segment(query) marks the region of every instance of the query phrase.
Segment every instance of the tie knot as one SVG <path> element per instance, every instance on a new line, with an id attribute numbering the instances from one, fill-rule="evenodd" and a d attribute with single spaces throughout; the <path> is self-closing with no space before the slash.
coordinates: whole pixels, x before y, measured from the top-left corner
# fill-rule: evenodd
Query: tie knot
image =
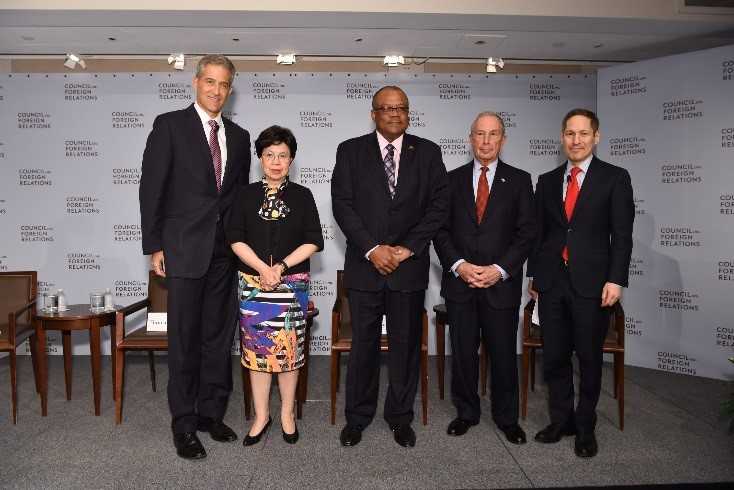
<path id="1" fill-rule="evenodd" d="M 395 149 L 395 148 L 392 144 L 388 143 L 390 144 L 386 145 L 386 149 L 388 153 L 389 154 L 393 154 Z"/>
<path id="2" fill-rule="evenodd" d="M 216 120 L 212 120 L 214 119 L 210 120 L 209 119 L 208 123 L 210 127 L 213 131 L 218 131 L 219 127 L 219 125 Z"/>
<path id="3" fill-rule="evenodd" d="M 483 174 L 487 174 L 485 173 L 489 170 L 488 166 L 481 166 L 480 169 Z"/>
<path id="4" fill-rule="evenodd" d="M 582 170 L 580 167 L 576 166 L 575 166 L 571 168 L 571 177 L 575 179 Z"/>

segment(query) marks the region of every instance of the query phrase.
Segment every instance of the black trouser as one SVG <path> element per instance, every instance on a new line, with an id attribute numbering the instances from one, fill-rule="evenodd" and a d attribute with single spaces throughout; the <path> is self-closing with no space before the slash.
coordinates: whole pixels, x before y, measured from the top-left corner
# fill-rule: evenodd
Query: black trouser
<path id="1" fill-rule="evenodd" d="M 232 387 L 231 348 L 235 331 L 237 307 L 236 302 L 235 271 L 232 259 L 227 253 L 223 239 L 217 243 L 209 268 L 203 277 L 196 279 L 168 277 L 168 336 L 169 340 L 168 363 L 169 369 L 168 398 L 172 419 L 172 431 L 176 433 L 196 431 L 199 416 L 222 421 Z"/>
<path id="2" fill-rule="evenodd" d="M 499 428 L 518 423 L 519 395 L 517 365 L 517 332 L 519 320 L 518 308 L 502 309 L 495 309 L 490 306 L 484 293 L 478 292 L 471 301 L 459 303 L 446 300 L 452 352 L 451 395 L 459 418 L 476 424 L 479 420 L 481 411 L 477 390 L 479 363 L 478 349 L 481 335 L 490 360 L 490 389 L 492 418 Z"/>
<path id="3" fill-rule="evenodd" d="M 348 295 L 352 328 L 352 347 L 349 357 L 346 384 L 346 404 L 345 413 L 348 425 L 365 427 L 371 423 L 376 411 L 379 388 L 381 317 L 386 314 L 387 334 L 389 347 L 388 354 L 389 384 L 384 409 L 384 418 L 390 424 L 411 424 L 414 415 L 413 409 L 419 378 L 421 337 L 422 333 L 422 316 L 425 291 L 401 292 L 386 289 L 375 292 L 350 289 Z"/>
<path id="4" fill-rule="evenodd" d="M 544 376 L 549 388 L 549 405 L 551 422 L 559 424 L 574 423 L 580 433 L 592 433 L 596 423 L 596 407 L 600 394 L 603 357 L 602 349 L 609 325 L 610 308 L 601 308 L 601 298 L 589 298 L 578 295 L 572 287 L 567 267 L 563 266 L 552 288 L 539 294 L 539 312 L 543 342 L 543 350 Z M 574 393 L 572 359 L 573 350 L 579 361 L 580 380 L 579 387 L 579 401 L 574 414 Z"/>

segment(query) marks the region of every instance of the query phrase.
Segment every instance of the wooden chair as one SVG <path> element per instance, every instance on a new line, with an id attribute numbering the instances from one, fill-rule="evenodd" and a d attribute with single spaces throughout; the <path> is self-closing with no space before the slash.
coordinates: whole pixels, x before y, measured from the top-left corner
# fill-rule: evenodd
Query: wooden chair
<path id="1" fill-rule="evenodd" d="M 149 366 L 151 378 L 152 390 L 156 392 L 156 383 L 154 351 L 168 351 L 168 338 L 166 332 L 154 332 L 148 331 L 145 325 L 129 333 L 125 333 L 125 320 L 131 314 L 145 309 L 149 312 L 167 312 L 167 289 L 165 285 L 165 279 L 156 275 L 153 271 L 149 271 L 148 286 L 148 296 L 144 299 L 121 309 L 117 311 L 114 345 L 116 352 L 114 369 L 115 373 L 115 400 L 116 404 L 115 417 L 116 424 L 120 424 L 122 420 L 122 405 L 125 359 L 125 353 L 131 350 L 148 351 Z"/>
<path id="2" fill-rule="evenodd" d="M 445 342 L 445 329 L 448 322 L 447 310 L 445 304 L 437 304 L 433 309 L 436 315 L 436 326 L 435 330 L 436 342 L 436 352 L 439 394 L 441 400 L 444 400 Z M 485 396 L 487 387 L 487 356 L 486 347 L 483 340 L 480 340 L 480 357 L 479 362 L 480 376 L 479 380 L 481 393 L 481 396 Z"/>
<path id="3" fill-rule="evenodd" d="M 603 352 L 613 354 L 614 362 L 614 396 L 617 400 L 620 430 L 624 431 L 624 371 L 625 315 L 621 304 L 617 301 L 610 316 L 610 324 L 603 348 Z M 536 302 L 531 299 L 524 308 L 523 319 L 522 377 L 521 395 L 521 403 L 522 419 L 527 418 L 528 383 L 530 388 L 534 392 L 535 380 L 535 350 L 543 347 L 540 326 L 532 322 L 532 313 Z"/>
<path id="4" fill-rule="evenodd" d="M 304 343 L 304 364 L 299 373 L 296 390 L 296 416 L 299 421 L 302 417 L 303 404 L 306 402 L 307 396 L 308 374 L 310 347 L 310 334 L 313 323 L 313 318 L 319 315 L 319 311 L 309 300 L 306 321 L 306 327 Z M 246 420 L 250 420 L 252 407 L 251 385 L 250 381 L 249 370 L 240 363 L 244 399 L 245 415 Z"/>
<path id="5" fill-rule="evenodd" d="M 30 346 L 35 383 L 37 393 L 40 393 L 39 376 L 37 361 L 37 349 L 35 325 L 37 285 L 37 271 L 18 271 L 16 272 L 0 272 L 0 336 L 0 352 L 8 352 L 10 359 L 11 400 L 12 412 L 12 422 L 16 425 L 17 417 L 17 367 L 16 352 L 17 346 L 30 337 Z"/>
<path id="6" fill-rule="evenodd" d="M 338 390 L 340 375 L 340 359 L 341 353 L 351 351 L 352 339 L 351 319 L 346 291 L 343 282 L 344 271 L 337 269 L 337 297 L 332 312 L 331 359 L 331 424 L 335 425 L 336 411 L 336 394 Z M 422 405 L 422 424 L 427 426 L 427 398 L 428 376 L 427 370 L 428 350 L 428 324 L 427 315 L 424 309 L 422 316 L 422 331 L 420 365 L 421 399 Z M 388 351 L 387 335 L 382 335 L 380 342 L 380 352 Z"/>

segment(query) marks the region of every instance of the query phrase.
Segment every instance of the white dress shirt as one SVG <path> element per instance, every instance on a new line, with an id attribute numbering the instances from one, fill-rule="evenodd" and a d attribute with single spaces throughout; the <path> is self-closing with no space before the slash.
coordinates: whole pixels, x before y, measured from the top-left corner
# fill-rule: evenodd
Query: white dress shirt
<path id="1" fill-rule="evenodd" d="M 226 136 L 221 113 L 217 114 L 216 118 L 211 118 L 208 113 L 195 102 L 194 107 L 201 120 L 207 143 L 209 143 L 209 137 L 211 129 L 209 121 L 213 119 L 218 123 L 218 127 L 217 136 L 220 149 L 222 164 L 221 178 L 223 183 L 225 173 L 227 158 Z"/>

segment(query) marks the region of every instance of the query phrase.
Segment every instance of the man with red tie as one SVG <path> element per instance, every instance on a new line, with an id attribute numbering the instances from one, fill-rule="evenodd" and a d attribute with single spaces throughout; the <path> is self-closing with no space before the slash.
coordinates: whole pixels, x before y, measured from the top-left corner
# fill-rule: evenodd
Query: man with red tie
<path id="1" fill-rule="evenodd" d="M 594 112 L 584 109 L 573 109 L 563 118 L 561 134 L 562 145 L 568 160 L 565 164 L 539 177 L 535 194 L 538 231 L 536 245 L 528 266 L 528 276 L 533 278 L 529 286 L 529 293 L 537 299 L 544 347 L 544 376 L 549 388 L 549 404 L 551 424 L 536 434 L 535 440 L 542 443 L 556 443 L 564 436 L 575 435 L 575 454 L 580 457 L 593 457 L 599 452 L 595 436 L 596 408 L 600 393 L 603 355 L 602 350 L 608 327 L 611 308 L 621 297 L 622 288 L 628 285 L 628 270 L 631 256 L 634 213 L 633 193 L 629 173 L 624 169 L 599 160 L 592 152 L 599 141 L 599 120 Z M 579 403 L 574 411 L 573 369 L 571 357 L 574 350 L 580 363 Z"/>
<path id="2" fill-rule="evenodd" d="M 481 337 L 488 350 L 491 367 L 491 417 L 510 443 L 525 444 L 526 436 L 518 421 L 517 334 L 523 280 L 523 266 L 533 246 L 535 235 L 535 215 L 531 175 L 527 172 L 507 164 L 498 157 L 506 138 L 503 120 L 495 112 L 479 113 L 472 124 L 469 137 L 474 156 L 473 160 L 449 173 L 451 197 L 449 216 L 433 242 L 444 271 L 441 292 L 446 301 L 452 351 L 451 395 L 458 415 L 448 426 L 447 434 L 460 437 L 480 420 L 480 401 L 477 391 L 479 361 L 477 351 Z"/>
<path id="3" fill-rule="evenodd" d="M 196 93 L 195 102 L 185 109 L 162 114 L 156 117 L 144 151 L 139 192 L 143 253 L 150 256 L 152 270 L 165 279 L 168 292 L 168 398 L 172 419 L 173 442 L 179 456 L 186 459 L 202 459 L 207 454 L 196 432 L 207 432 L 216 442 L 236 441 L 236 433 L 222 421 L 232 388 L 231 347 L 236 327 L 236 280 L 233 253 L 225 241 L 224 226 L 239 188 L 248 182 L 250 162 L 250 142 L 248 132 L 222 115 L 222 110 L 231 90 L 236 67 L 223 55 L 206 55 L 199 61 L 192 84 Z"/>

